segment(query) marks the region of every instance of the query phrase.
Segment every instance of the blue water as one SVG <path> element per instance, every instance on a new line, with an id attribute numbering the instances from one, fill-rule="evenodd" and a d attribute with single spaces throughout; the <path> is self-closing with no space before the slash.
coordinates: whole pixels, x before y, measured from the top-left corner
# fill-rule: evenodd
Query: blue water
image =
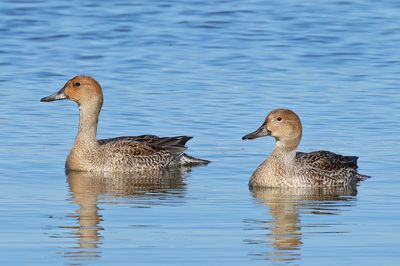
<path id="1" fill-rule="evenodd" d="M 1 1 L 0 6 L 0 200 L 0 265 L 354 265 L 398 265 L 400 258 L 400 193 L 399 125 L 400 117 L 400 4 L 396 1 L 215 1 Z M 168 181 L 142 185 L 120 177 L 105 178 L 92 175 L 65 175 L 64 162 L 76 134 L 78 110 L 75 104 L 65 101 L 45 104 L 38 101 L 61 88 L 68 79 L 79 74 L 90 74 L 102 84 L 105 98 L 98 131 L 99 138 L 146 134 L 195 136 L 189 143 L 189 154 L 213 161 L 209 166 L 195 168 Z M 273 138 L 242 142 L 241 136 L 256 129 L 270 110 L 277 107 L 287 107 L 295 110 L 302 119 L 304 130 L 300 151 L 324 149 L 359 157 L 360 172 L 373 177 L 359 186 L 357 193 L 316 195 L 307 191 L 275 190 L 250 191 L 247 185 L 249 176 L 273 148 Z"/>

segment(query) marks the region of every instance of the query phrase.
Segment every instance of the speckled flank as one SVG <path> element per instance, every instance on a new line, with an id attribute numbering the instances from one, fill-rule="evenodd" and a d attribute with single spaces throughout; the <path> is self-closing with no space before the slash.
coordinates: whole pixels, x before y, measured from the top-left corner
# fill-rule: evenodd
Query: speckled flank
<path id="1" fill-rule="evenodd" d="M 187 149 L 185 145 L 192 137 L 185 136 L 169 137 L 160 137 L 153 135 L 145 135 L 133 137 L 120 137 L 102 140 L 97 140 L 96 138 L 99 114 L 103 103 L 103 97 L 102 90 L 98 82 L 92 78 L 87 76 L 77 76 L 68 81 L 63 88 L 54 94 L 40 100 L 44 102 L 67 99 L 77 102 L 80 110 L 80 118 L 78 132 L 71 150 L 66 160 L 66 169 L 71 170 L 87 171 L 134 172 L 149 172 L 161 171 L 170 166 L 191 165 L 206 164 L 210 161 L 195 158 L 187 155 L 183 152 Z"/>
<path id="2" fill-rule="evenodd" d="M 257 130 L 243 137 L 243 139 L 252 139 L 263 136 L 273 136 L 276 140 L 276 144 L 274 149 L 270 156 L 258 167 L 252 175 L 249 182 L 250 186 L 259 187 L 355 187 L 359 181 L 366 180 L 367 176 L 362 175 L 357 172 L 357 157 L 353 156 L 343 156 L 327 151 L 318 151 L 309 153 L 295 152 L 300 142 L 302 134 L 302 126 L 299 118 L 293 111 L 286 109 L 274 109 L 267 117 L 261 127 Z"/>

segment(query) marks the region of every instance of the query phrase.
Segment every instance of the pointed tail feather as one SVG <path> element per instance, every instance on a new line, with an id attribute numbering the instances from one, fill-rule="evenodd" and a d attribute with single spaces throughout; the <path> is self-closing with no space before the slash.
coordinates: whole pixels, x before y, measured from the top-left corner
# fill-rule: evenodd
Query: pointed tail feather
<path id="1" fill-rule="evenodd" d="M 179 160 L 180 165 L 188 166 L 201 165 L 206 165 L 211 162 L 208 160 L 197 158 L 191 156 L 185 153 L 180 157 L 180 162 Z"/>
<path id="2" fill-rule="evenodd" d="M 365 180 L 371 178 L 371 176 L 365 175 L 364 175 L 357 173 L 356 176 L 357 180 L 360 182 Z"/>
<path id="3" fill-rule="evenodd" d="M 171 163 L 171 166 L 178 166 L 176 165 L 186 166 L 207 165 L 210 161 L 193 157 L 183 152 L 188 148 L 184 145 L 193 137 L 189 136 L 179 136 L 175 137 L 168 137 L 162 138 L 158 141 L 157 145 L 167 150 L 176 156 Z"/>

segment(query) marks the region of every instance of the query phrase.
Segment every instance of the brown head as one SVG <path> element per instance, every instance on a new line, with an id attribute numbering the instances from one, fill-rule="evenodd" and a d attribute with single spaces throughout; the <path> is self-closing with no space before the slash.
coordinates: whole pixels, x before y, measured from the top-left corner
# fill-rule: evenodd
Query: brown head
<path id="1" fill-rule="evenodd" d="M 292 150 L 296 149 L 300 141 L 302 133 L 302 127 L 301 122 L 299 118 L 296 113 L 288 109 L 275 109 L 269 113 L 261 127 L 255 131 L 246 135 L 242 138 L 243 140 L 248 139 L 253 139 L 264 136 L 271 136 L 275 138 L 277 142 L 277 146 L 281 146 L 288 150 Z"/>
<path id="2" fill-rule="evenodd" d="M 57 92 L 49 96 L 45 97 L 40 100 L 43 102 L 49 102 L 51 101 L 68 99 L 76 102 L 80 105 L 102 105 L 103 99 L 102 89 L 97 81 L 91 77 L 81 75 L 83 76 L 77 76 L 69 80 L 64 86 L 64 87 Z"/>

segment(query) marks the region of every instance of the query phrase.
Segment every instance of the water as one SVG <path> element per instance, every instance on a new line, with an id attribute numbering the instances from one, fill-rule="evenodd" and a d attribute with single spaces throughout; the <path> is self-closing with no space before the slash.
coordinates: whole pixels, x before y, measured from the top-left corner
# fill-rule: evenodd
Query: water
<path id="1" fill-rule="evenodd" d="M 0 5 L 0 126 L 0 184 L 2 191 L 0 198 L 0 264 L 5 265 L 245 265 L 397 265 L 400 258 L 399 167 L 399 139 L 400 103 L 399 77 L 400 7 L 396 1 L 259 1 L 36 1 L 2 1 Z M 196 168 L 186 173 L 174 173 L 171 179 L 140 184 L 129 178 L 65 175 L 64 161 L 75 136 L 78 117 L 76 105 L 70 102 L 40 103 L 39 99 L 56 91 L 70 78 L 78 74 L 93 75 L 103 86 L 105 99 L 99 126 L 99 138 L 150 133 L 161 135 L 191 135 L 195 138 L 189 142 L 190 154 L 214 161 L 209 166 Z M 270 110 L 281 106 L 295 109 L 302 119 L 304 130 L 300 150 L 305 151 L 325 149 L 344 154 L 359 156 L 360 172 L 372 176 L 359 187 L 357 192 L 327 192 L 322 194 L 301 190 L 272 190 L 250 191 L 247 186 L 249 175 L 273 148 L 273 139 L 241 141 L 241 136 L 257 128 Z"/>

